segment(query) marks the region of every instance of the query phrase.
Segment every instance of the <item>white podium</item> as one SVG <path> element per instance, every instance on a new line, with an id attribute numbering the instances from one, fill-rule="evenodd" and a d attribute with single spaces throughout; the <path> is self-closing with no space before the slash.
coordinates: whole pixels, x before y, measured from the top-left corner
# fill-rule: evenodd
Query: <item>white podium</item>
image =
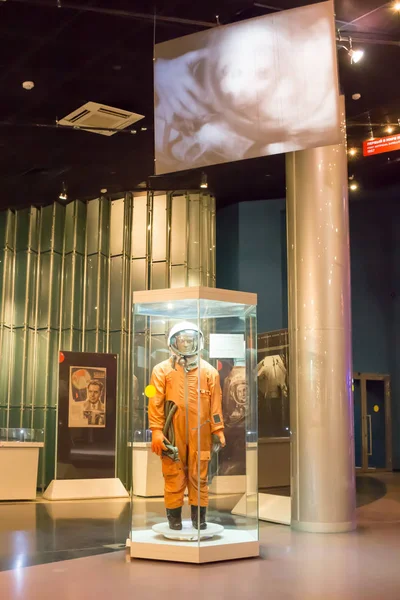
<path id="1" fill-rule="evenodd" d="M 133 495 L 144 497 L 162 497 L 164 494 L 164 479 L 162 473 L 161 462 L 160 457 L 151 452 L 151 442 L 134 442 L 129 444 L 132 449 L 132 469 Z"/>
<path id="2" fill-rule="evenodd" d="M 0 500 L 36 500 L 39 453 L 40 448 L 44 447 L 44 442 L 28 442 L 6 441 L 0 441 Z"/>

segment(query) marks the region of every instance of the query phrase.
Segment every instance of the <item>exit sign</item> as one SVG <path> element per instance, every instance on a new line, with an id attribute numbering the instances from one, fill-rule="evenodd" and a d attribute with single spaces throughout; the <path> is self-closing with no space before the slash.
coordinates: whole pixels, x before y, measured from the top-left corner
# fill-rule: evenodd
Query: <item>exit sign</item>
<path id="1" fill-rule="evenodd" d="M 400 150 L 400 134 L 380 138 L 372 139 L 363 142 L 363 156 L 369 156 L 389 152 L 397 150 Z"/>

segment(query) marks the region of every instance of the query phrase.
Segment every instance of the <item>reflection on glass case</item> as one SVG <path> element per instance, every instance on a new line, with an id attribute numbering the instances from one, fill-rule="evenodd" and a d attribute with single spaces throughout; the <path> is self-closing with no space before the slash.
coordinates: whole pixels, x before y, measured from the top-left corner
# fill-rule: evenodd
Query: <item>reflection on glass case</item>
<path id="1" fill-rule="evenodd" d="M 130 548 L 132 557 L 198 563 L 254 556 L 259 554 L 258 535 L 257 461 L 257 372 L 256 295 L 209 288 L 196 287 L 134 293 L 133 333 L 134 337 L 133 370 L 138 381 L 131 410 L 132 484 L 132 513 Z"/>
<path id="2" fill-rule="evenodd" d="M 258 335 L 258 363 L 257 367 L 258 383 L 258 398 L 259 438 L 290 438 L 290 430 L 289 398 L 288 379 L 288 330 L 278 330 Z"/>
<path id="3" fill-rule="evenodd" d="M 37 442 L 42 443 L 44 440 L 44 430 L 40 429 L 23 428 L 17 427 L 19 428 L 0 428 L 0 442 Z"/>

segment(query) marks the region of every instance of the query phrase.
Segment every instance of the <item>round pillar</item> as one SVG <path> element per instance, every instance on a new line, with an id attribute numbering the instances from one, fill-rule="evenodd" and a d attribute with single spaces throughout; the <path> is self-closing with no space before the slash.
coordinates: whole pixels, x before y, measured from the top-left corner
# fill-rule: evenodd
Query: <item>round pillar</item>
<path id="1" fill-rule="evenodd" d="M 340 145 L 311 149 L 288 154 L 286 160 L 289 314 L 291 443 L 292 528 L 310 532 L 343 532 L 355 529 L 355 480 L 352 378 L 351 311 L 347 160 L 344 102 L 341 98 L 343 139 Z"/>

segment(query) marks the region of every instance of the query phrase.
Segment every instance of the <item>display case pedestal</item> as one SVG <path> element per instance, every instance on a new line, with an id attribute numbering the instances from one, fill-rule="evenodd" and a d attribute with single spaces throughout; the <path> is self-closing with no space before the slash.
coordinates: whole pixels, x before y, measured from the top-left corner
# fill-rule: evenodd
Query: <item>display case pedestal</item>
<path id="1" fill-rule="evenodd" d="M 101 479 L 82 479 L 60 480 L 53 480 L 48 487 L 43 495 L 44 499 L 53 501 L 68 500 L 94 499 L 115 498 L 128 498 L 129 495 L 119 478 L 105 478 Z"/>
<path id="2" fill-rule="evenodd" d="M 0 441 L 0 500 L 36 500 L 39 453 L 40 448 L 44 447 L 44 442 L 28 442 L 6 441 Z"/>
<path id="3" fill-rule="evenodd" d="M 152 530 L 144 530 L 135 533 L 135 541 L 126 541 L 130 548 L 130 558 L 135 558 L 192 563 L 204 563 L 255 557 L 259 556 L 259 544 L 250 533 L 243 530 L 224 529 L 223 535 L 207 540 L 202 540 L 200 546 L 197 542 L 173 541 L 166 540 L 162 535 L 156 533 Z"/>
<path id="4" fill-rule="evenodd" d="M 134 496 L 147 497 L 162 497 L 164 494 L 164 479 L 162 474 L 160 458 L 151 451 L 151 442 L 134 442 L 128 445 L 132 448 L 132 470 L 133 492 Z"/>
<path id="5" fill-rule="evenodd" d="M 209 492 L 214 495 L 231 494 L 238 494 L 246 492 L 246 475 L 236 475 L 218 476 L 218 475 L 213 478 L 212 482 L 209 487 Z"/>
<path id="6" fill-rule="evenodd" d="M 258 495 L 259 511 L 259 519 L 264 521 L 286 525 L 291 525 L 291 498 L 289 497 L 270 494 L 260 493 Z M 246 511 L 246 494 L 242 497 L 232 511 L 232 514 L 240 516 L 247 516 Z"/>

